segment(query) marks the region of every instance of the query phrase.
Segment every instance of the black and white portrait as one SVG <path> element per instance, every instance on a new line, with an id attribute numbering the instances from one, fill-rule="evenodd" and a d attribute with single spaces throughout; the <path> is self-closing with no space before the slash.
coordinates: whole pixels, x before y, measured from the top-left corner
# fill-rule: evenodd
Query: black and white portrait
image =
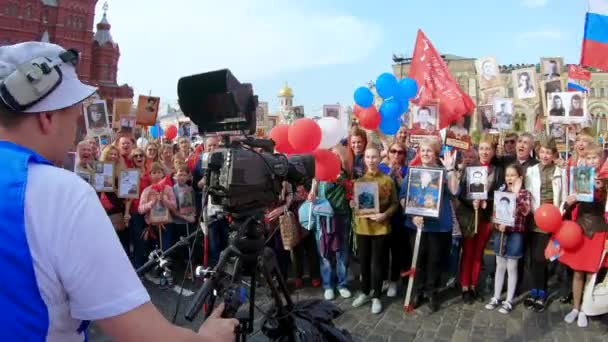
<path id="1" fill-rule="evenodd" d="M 552 80 L 559 79 L 561 75 L 561 70 L 563 66 L 563 58 L 558 57 L 556 58 L 541 58 L 541 69 L 543 76 L 544 80 Z"/>
<path id="2" fill-rule="evenodd" d="M 582 92 L 556 92 L 548 95 L 548 104 L 547 109 L 548 121 L 552 123 L 556 122 L 568 124 L 579 124 L 584 122 L 588 116 L 587 107 L 587 99 Z"/>
<path id="3" fill-rule="evenodd" d="M 507 226 L 514 226 L 515 222 L 516 205 L 517 195 L 511 192 L 507 192 L 495 191 L 494 195 L 493 222 L 497 224 L 501 224 Z"/>
<path id="4" fill-rule="evenodd" d="M 485 133 L 486 132 L 490 131 L 493 127 L 494 113 L 493 109 L 493 105 L 489 104 L 491 105 L 484 105 L 478 106 L 478 111 L 481 122 L 482 129 Z"/>
<path id="5" fill-rule="evenodd" d="M 473 200 L 477 199 L 479 200 L 483 200 L 487 199 L 487 185 L 488 171 L 486 167 L 480 166 L 476 166 L 472 167 L 466 167 L 467 198 Z"/>
<path id="6" fill-rule="evenodd" d="M 479 85 L 481 89 L 485 89 L 494 87 L 498 86 L 500 82 L 498 65 L 495 57 L 484 57 L 476 60 L 476 66 L 477 72 L 479 76 Z"/>
<path id="7" fill-rule="evenodd" d="M 410 128 L 416 130 L 423 130 L 429 132 L 433 132 L 438 130 L 439 120 L 439 106 L 436 104 L 430 104 L 422 106 L 414 106 L 411 111 Z"/>
<path id="8" fill-rule="evenodd" d="M 494 124 L 493 128 L 500 130 L 508 130 L 512 129 L 513 125 L 513 109 L 512 100 L 508 99 L 504 99 L 496 98 L 494 101 Z"/>
<path id="9" fill-rule="evenodd" d="M 533 68 L 524 69 L 516 70 L 512 72 L 513 86 L 516 91 L 516 97 L 520 99 L 524 99 L 533 98 L 537 96 L 536 89 L 536 74 Z"/>
<path id="10" fill-rule="evenodd" d="M 323 117 L 333 117 L 337 119 L 340 119 L 340 105 L 324 105 L 323 108 Z M 294 114 L 295 112 L 295 106 L 294 108 Z M 303 112 L 303 107 L 302 110 Z"/>
<path id="11" fill-rule="evenodd" d="M 85 123 L 88 136 L 98 136 L 108 131 L 110 128 L 108 117 L 106 102 L 105 100 L 97 100 L 83 104 L 85 119 Z"/>

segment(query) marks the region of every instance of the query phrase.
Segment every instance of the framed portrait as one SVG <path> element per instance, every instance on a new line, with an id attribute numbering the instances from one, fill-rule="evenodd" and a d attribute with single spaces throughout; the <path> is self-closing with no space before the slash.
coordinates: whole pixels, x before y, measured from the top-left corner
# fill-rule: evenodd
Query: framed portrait
<path id="1" fill-rule="evenodd" d="M 89 184 L 93 184 L 92 179 L 93 181 L 93 176 L 91 173 L 82 171 L 75 171 L 76 174 Z"/>
<path id="2" fill-rule="evenodd" d="M 340 105 L 323 105 L 323 117 L 333 117 L 337 119 L 340 119 Z M 294 113 L 295 111 L 295 106 L 294 108 Z"/>
<path id="3" fill-rule="evenodd" d="M 294 106 L 293 109 L 294 116 L 297 118 L 304 118 L 305 116 L 304 106 Z M 340 109 L 338 105 L 338 109 L 337 113 L 333 113 L 331 110 L 332 114 L 339 115 L 335 118 L 339 118 Z M 327 116 L 325 110 L 324 108 L 324 116 Z M 332 116 L 334 115 L 329 115 Z"/>
<path id="4" fill-rule="evenodd" d="M 132 99 L 124 98 L 126 99 L 113 99 L 113 113 L 112 117 L 113 121 L 111 127 L 118 128 L 122 127 L 121 119 L 127 117 L 133 117 L 135 120 L 135 116 L 131 114 L 132 107 L 133 103 Z"/>
<path id="5" fill-rule="evenodd" d="M 493 223 L 500 224 L 507 226 L 511 226 L 511 227 L 515 225 L 516 205 L 516 198 L 517 194 L 511 192 L 507 192 L 495 191 L 494 194 Z"/>
<path id="6" fill-rule="evenodd" d="M 511 99 L 497 98 L 494 99 L 493 108 L 494 115 L 493 124 L 493 128 L 500 130 L 509 130 L 513 128 L 513 104 Z"/>
<path id="7" fill-rule="evenodd" d="M 411 145 L 411 147 L 416 148 L 417 148 L 421 141 L 422 141 L 429 138 L 433 138 L 436 139 L 441 145 L 441 137 L 439 133 L 431 135 L 415 134 L 410 133 L 408 136 L 409 141 Z"/>
<path id="8" fill-rule="evenodd" d="M 595 181 L 595 170 L 593 167 L 585 166 L 580 166 L 574 167 L 570 167 L 570 180 L 569 178 L 570 190 L 569 188 L 570 194 L 576 195 L 576 200 L 580 202 L 593 202 Z"/>
<path id="9" fill-rule="evenodd" d="M 118 181 L 118 198 L 139 199 L 140 177 L 140 170 L 136 169 L 126 169 L 119 172 Z"/>
<path id="10" fill-rule="evenodd" d="M 481 92 L 482 102 L 483 104 L 492 105 L 495 98 L 505 98 L 507 94 L 506 89 L 507 88 L 501 87 L 495 87 L 487 89 L 479 91 Z"/>
<path id="11" fill-rule="evenodd" d="M 545 81 L 557 79 L 561 78 L 561 71 L 563 68 L 564 63 L 562 57 L 542 57 L 541 60 L 541 72 Z"/>
<path id="12" fill-rule="evenodd" d="M 92 181 L 93 186 L 97 192 L 113 192 L 116 190 L 115 183 L 114 164 L 106 162 L 96 162 L 94 166 L 94 173 Z"/>
<path id="13" fill-rule="evenodd" d="M 536 77 L 536 73 L 535 68 L 526 68 L 512 71 L 513 88 L 515 91 L 515 97 L 519 99 L 525 99 L 536 98 L 538 94 L 537 90 Z"/>
<path id="14" fill-rule="evenodd" d="M 542 96 L 541 97 L 543 108 L 547 108 L 549 102 L 547 101 L 549 94 L 556 93 L 564 92 L 565 88 L 565 81 L 562 79 L 553 79 L 555 80 L 543 81 L 540 83 L 541 91 Z"/>
<path id="15" fill-rule="evenodd" d="M 434 101 L 423 106 L 414 105 L 410 111 L 409 125 L 411 130 L 411 134 L 429 135 L 439 131 L 439 101 Z"/>
<path id="16" fill-rule="evenodd" d="M 153 206 L 150 211 L 149 219 L 149 223 L 156 225 L 167 224 L 171 222 L 171 215 L 169 209 L 165 207 L 162 203 L 162 201 L 158 201 Z"/>
<path id="17" fill-rule="evenodd" d="M 411 215 L 436 218 L 439 217 L 444 181 L 444 169 L 437 168 L 411 167 L 408 172 L 408 180 L 406 196 L 405 213 Z"/>
<path id="18" fill-rule="evenodd" d="M 354 192 L 355 212 L 357 216 L 364 216 L 376 214 L 380 213 L 379 200 L 379 188 L 377 182 L 354 182 Z"/>
<path id="19" fill-rule="evenodd" d="M 83 113 L 85 120 L 85 125 L 88 136 L 97 136 L 105 134 L 111 130 L 108 115 L 107 109 L 107 105 L 105 100 L 94 100 L 83 103 Z"/>
<path id="20" fill-rule="evenodd" d="M 143 126 L 153 126 L 156 122 L 160 101 L 159 97 L 146 96 L 140 95 L 138 98 L 138 102 L 136 114 L 136 123 Z"/>
<path id="21" fill-rule="evenodd" d="M 556 122 L 550 122 L 552 123 L 548 123 L 549 133 L 549 134 L 555 141 L 558 146 L 567 144 L 566 143 L 566 125 L 562 123 Z"/>
<path id="22" fill-rule="evenodd" d="M 96 137 L 95 138 L 97 144 L 101 147 L 111 144 L 113 142 L 112 135 L 112 134 L 107 133 L 109 134 L 103 134 Z"/>
<path id="23" fill-rule="evenodd" d="M 181 215 L 188 216 L 193 216 L 195 212 L 195 208 L 194 195 L 192 187 L 187 186 L 183 187 L 177 187 L 177 194 L 176 199 L 178 211 Z"/>
<path id="24" fill-rule="evenodd" d="M 487 200 L 488 186 L 487 188 L 488 180 L 488 171 L 486 167 L 482 166 L 472 166 L 466 168 L 466 178 L 467 194 L 467 198 L 471 200 Z"/>
<path id="25" fill-rule="evenodd" d="M 446 133 L 445 145 L 450 146 L 462 150 L 469 150 L 471 146 L 471 138 L 468 130 L 464 125 L 459 122 L 450 126 Z"/>
<path id="26" fill-rule="evenodd" d="M 483 132 L 488 132 L 492 130 L 494 125 L 494 104 L 484 104 L 486 105 L 481 105 L 476 108 L 478 115 L 478 119 L 480 123 Z"/>
<path id="27" fill-rule="evenodd" d="M 495 57 L 491 56 L 487 57 L 483 57 L 476 60 L 475 64 L 477 72 L 479 76 L 479 85 L 480 89 L 486 89 L 499 86 L 500 84 L 499 70 L 497 62 Z"/>

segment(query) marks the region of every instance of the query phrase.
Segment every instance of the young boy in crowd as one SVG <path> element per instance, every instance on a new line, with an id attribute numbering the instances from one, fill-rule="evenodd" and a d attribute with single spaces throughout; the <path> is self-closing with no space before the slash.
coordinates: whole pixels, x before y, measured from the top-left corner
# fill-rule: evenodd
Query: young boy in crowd
<path id="1" fill-rule="evenodd" d="M 195 224 L 195 206 L 193 190 L 192 186 L 187 184 L 191 177 L 188 167 L 184 164 L 180 164 L 176 168 L 174 176 L 175 183 L 173 187 L 173 192 L 176 199 L 177 207 L 171 210 L 173 219 L 173 223 L 170 229 L 172 231 L 173 239 L 172 243 L 176 243 L 182 237 L 188 236 L 191 230 L 196 228 L 190 225 Z M 185 256 L 184 260 L 188 262 L 191 256 L 190 254 L 191 248 L 184 249 L 182 255 Z M 191 280 L 193 265 L 189 262 L 187 271 L 187 275 Z"/>

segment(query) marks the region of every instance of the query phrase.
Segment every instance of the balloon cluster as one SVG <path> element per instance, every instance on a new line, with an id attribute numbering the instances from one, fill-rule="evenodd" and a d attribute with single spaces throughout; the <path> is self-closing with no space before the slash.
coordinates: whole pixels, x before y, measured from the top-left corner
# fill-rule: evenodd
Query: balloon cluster
<path id="1" fill-rule="evenodd" d="M 355 107 L 353 113 L 363 128 L 371 130 L 379 129 L 383 133 L 389 135 L 395 134 L 400 129 L 400 115 L 408 111 L 410 99 L 414 98 L 418 91 L 418 86 L 415 80 L 408 77 L 398 81 L 393 74 L 387 73 L 383 73 L 377 79 L 375 85 L 377 93 L 384 100 L 378 110 L 374 105 L 374 96 L 368 87 L 360 87 L 355 90 L 354 95 Z"/>
<path id="2" fill-rule="evenodd" d="M 337 179 L 341 169 L 341 164 L 339 158 L 332 152 L 327 150 L 337 145 L 347 134 L 347 131 L 343 128 L 338 119 L 331 117 L 324 117 L 317 121 L 307 118 L 303 118 L 296 120 L 292 125 L 284 124 L 280 124 L 276 126 L 270 131 L 269 136 L 274 142 L 276 151 L 285 154 L 312 154 L 315 158 L 315 179 L 322 181 L 332 181 Z"/>
<path id="3" fill-rule="evenodd" d="M 172 124 L 172 125 L 167 126 L 164 130 L 158 123 L 153 126 L 149 126 L 149 132 L 151 136 L 155 139 L 157 139 L 162 136 L 163 136 L 168 140 L 172 140 L 176 138 L 178 134 L 178 130 L 176 126 Z"/>
<path id="4" fill-rule="evenodd" d="M 575 221 L 563 221 L 562 216 L 558 208 L 551 204 L 542 204 L 534 214 L 535 224 L 542 230 L 548 233 L 552 233 L 554 238 L 564 250 L 571 251 L 575 251 L 580 248 L 583 242 L 583 234 L 582 229 Z"/>

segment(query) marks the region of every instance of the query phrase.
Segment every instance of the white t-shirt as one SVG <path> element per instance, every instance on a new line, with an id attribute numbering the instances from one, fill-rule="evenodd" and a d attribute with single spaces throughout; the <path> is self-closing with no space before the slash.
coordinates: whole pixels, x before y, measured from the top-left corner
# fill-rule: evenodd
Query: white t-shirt
<path id="1" fill-rule="evenodd" d="M 49 316 L 49 327 L 47 341 L 83 341 L 83 335 L 76 334 L 82 320 L 97 320 L 112 317 L 129 311 L 150 301 L 150 297 L 137 276 L 121 245 L 112 225 L 93 188 L 74 173 L 48 165 L 30 164 L 25 199 L 25 223 L 27 238 L 34 265 L 35 274 L 42 298 L 46 304 Z"/>

